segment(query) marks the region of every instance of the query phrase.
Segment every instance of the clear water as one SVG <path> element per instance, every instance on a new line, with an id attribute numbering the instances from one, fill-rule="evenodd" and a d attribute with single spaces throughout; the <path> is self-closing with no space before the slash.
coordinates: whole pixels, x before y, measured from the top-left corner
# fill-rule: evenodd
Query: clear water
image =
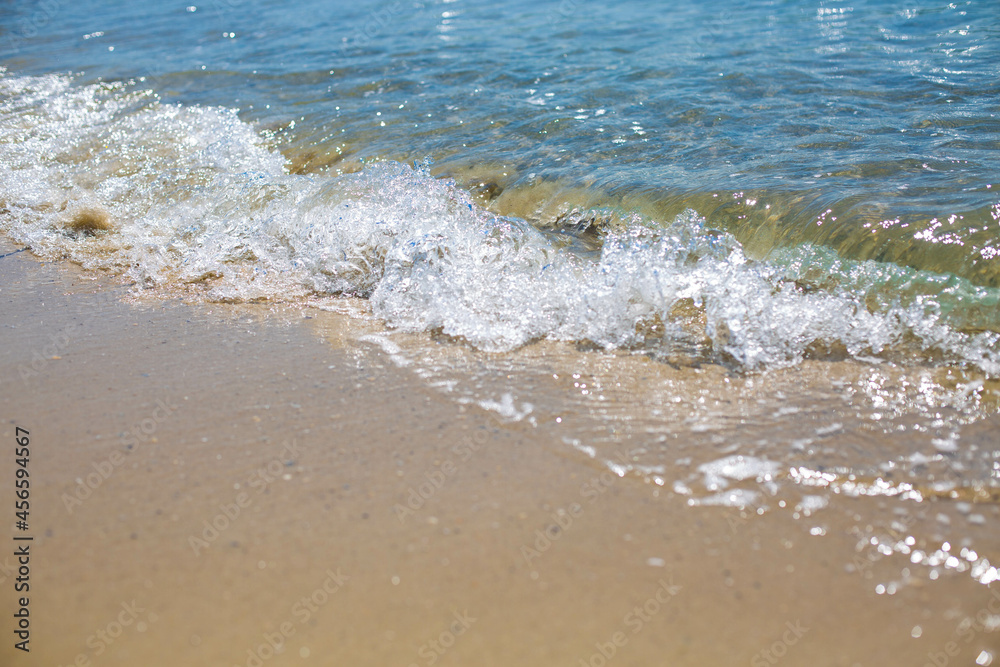
<path id="1" fill-rule="evenodd" d="M 36 250 L 127 273 L 142 285 L 200 284 L 209 298 L 232 300 L 346 293 L 370 297 L 377 313 L 398 328 L 442 331 L 486 349 L 508 349 L 546 337 L 720 360 L 750 369 L 797 362 L 806 356 L 917 356 L 997 372 L 1000 201 L 997 196 L 999 19 L 988 3 L 833 4 L 627 3 L 614 6 L 565 0 L 559 3 L 492 4 L 479 2 L 338 4 L 306 2 L 290 8 L 247 2 L 115 7 L 101 2 L 0 9 L 3 76 L 0 196 L 7 232 Z M 111 231 L 67 230 L 81 214 L 107 215 Z"/>
<path id="2" fill-rule="evenodd" d="M 447 173 L 472 168 L 501 187 L 522 188 L 552 182 L 553 197 L 573 200 L 576 187 L 589 191 L 583 202 L 654 213 L 701 203 L 699 213 L 764 252 L 774 245 L 809 240 L 833 247 L 846 257 L 887 260 L 962 275 L 979 284 L 1000 285 L 996 264 L 996 150 L 1000 145 L 1000 19 L 992 2 L 617 3 L 612 7 L 582 0 L 507 3 L 467 2 L 298 3 L 293 7 L 227 0 L 195 6 L 176 3 L 123 8 L 115 3 L 81 2 L 50 12 L 46 4 L 3 9 L 2 59 L 13 73 L 79 71 L 81 81 L 143 79 L 165 102 L 236 107 L 244 120 L 280 128 L 296 165 L 317 168 L 343 158 L 433 160 Z"/>

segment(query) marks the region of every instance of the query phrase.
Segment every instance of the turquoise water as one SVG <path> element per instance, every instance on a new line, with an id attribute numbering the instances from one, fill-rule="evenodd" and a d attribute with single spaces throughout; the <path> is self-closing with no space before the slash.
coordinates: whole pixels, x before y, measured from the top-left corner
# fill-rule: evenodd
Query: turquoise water
<path id="1" fill-rule="evenodd" d="M 0 221 L 6 233 L 43 254 L 120 272 L 144 286 L 193 285 L 211 299 L 240 300 L 347 294 L 369 297 L 375 313 L 402 329 L 442 331 L 485 349 L 508 349 L 545 337 L 672 354 L 678 350 L 748 368 L 794 363 L 810 355 L 914 357 L 1000 373 L 1000 162 L 1000 16 L 991 2 L 715 3 L 477 2 L 269 3 L 232 0 L 144 5 L 54 1 L 0 7 L 0 166 Z M 104 218 L 112 229 L 91 233 L 79 216 Z"/>

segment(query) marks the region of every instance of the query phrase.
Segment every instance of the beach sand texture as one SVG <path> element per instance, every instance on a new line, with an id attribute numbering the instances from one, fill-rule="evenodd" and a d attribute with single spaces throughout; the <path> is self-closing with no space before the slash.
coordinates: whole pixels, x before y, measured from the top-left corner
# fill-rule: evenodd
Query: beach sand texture
<path id="1" fill-rule="evenodd" d="M 553 417 L 560 399 L 528 377 L 513 412 L 461 403 L 417 376 L 381 346 L 362 341 L 372 324 L 316 309 L 129 301 L 115 281 L 19 253 L 0 260 L 5 343 L 1 351 L 3 439 L 13 442 L 15 425 L 31 430 L 32 527 L 31 654 L 16 653 L 8 636 L 0 650 L 4 664 L 57 665 L 412 665 L 732 665 L 920 665 L 954 647 L 956 665 L 998 648 L 996 629 L 974 624 L 997 598 L 995 589 L 944 567 L 939 579 L 900 575 L 911 559 L 859 546 L 858 529 L 875 516 L 884 521 L 890 498 L 831 496 L 829 505 L 808 518 L 776 503 L 795 494 L 778 491 L 759 515 L 751 508 L 690 505 L 685 495 L 632 473 L 621 477 L 561 441 L 566 428 Z M 963 527 L 982 555 L 997 556 L 997 504 L 976 504 L 988 525 Z M 949 503 L 924 500 L 901 519 L 933 524 L 939 510 L 962 522 Z M 547 358 L 568 375 L 603 354 L 565 349 Z M 621 419 L 617 436 L 622 452 L 642 442 L 643 434 Z M 998 420 L 989 418 L 969 426 L 962 438 L 992 439 Z M 11 572 L 5 569 L 4 617 L 12 617 Z M 658 363 L 659 372 L 682 382 L 689 372 Z M 534 396 L 533 423 L 517 413 Z M 8 455 L 2 465 L 6 489 L 14 466 Z M 37 357 L 56 335 L 57 354 Z M 588 418 L 567 409 L 566 420 Z"/>

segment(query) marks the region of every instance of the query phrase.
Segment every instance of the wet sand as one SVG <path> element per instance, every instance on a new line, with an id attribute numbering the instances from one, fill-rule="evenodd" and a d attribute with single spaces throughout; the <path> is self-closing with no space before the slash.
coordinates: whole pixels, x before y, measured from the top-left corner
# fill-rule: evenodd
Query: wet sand
<path id="1" fill-rule="evenodd" d="M 946 573 L 935 581 L 912 581 L 891 595 L 876 592 L 877 583 L 896 579 L 908 560 L 873 557 L 859 545 L 854 518 L 886 512 L 885 497 L 840 498 L 823 518 L 826 535 L 811 536 L 808 523 L 786 511 L 755 512 L 727 507 L 691 507 L 684 496 L 633 475 L 621 478 L 561 445 L 562 425 L 549 418 L 515 421 L 450 398 L 393 361 L 391 351 L 355 341 L 356 323 L 341 314 L 311 308 L 209 305 L 124 299 L 127 289 L 71 266 L 43 264 L 26 252 L 0 259 L 2 438 L 12 445 L 16 426 L 31 433 L 31 653 L 14 650 L 10 632 L 15 605 L 8 556 L 3 561 L 3 665 L 600 665 L 972 665 L 983 650 L 999 656 L 1000 582 L 984 587 L 966 575 Z M 979 548 L 999 557 L 996 505 L 987 503 Z M 12 511 L 12 446 L 0 464 L 8 511 Z M 624 429 L 622 447 L 641 435 Z M 987 439 L 996 421 L 976 426 Z"/>

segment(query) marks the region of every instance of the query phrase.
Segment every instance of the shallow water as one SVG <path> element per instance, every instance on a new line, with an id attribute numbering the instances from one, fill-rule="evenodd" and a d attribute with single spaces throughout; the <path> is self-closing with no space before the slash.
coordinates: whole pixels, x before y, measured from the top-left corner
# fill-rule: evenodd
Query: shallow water
<path id="1" fill-rule="evenodd" d="M 162 104 L 151 93 L 123 84 L 78 84 L 65 74 L 28 77 L 7 74 L 0 82 L 4 93 L 1 159 L 7 167 L 3 184 L 6 231 L 41 255 L 70 257 L 88 267 L 111 269 L 146 287 L 175 288 L 187 285 L 213 300 L 282 299 L 334 294 L 367 296 L 376 314 L 393 326 L 412 331 L 438 331 L 486 350 L 508 350 L 541 338 L 586 342 L 607 349 L 635 349 L 661 357 L 681 355 L 751 370 L 797 363 L 807 356 L 936 360 L 994 375 L 998 370 L 997 288 L 978 286 L 959 276 L 920 271 L 890 263 L 844 259 L 825 246 L 809 244 L 777 249 L 756 261 L 737 238 L 691 208 L 665 221 L 633 213 L 593 231 L 596 223 L 565 230 L 490 211 L 450 180 L 433 178 L 425 169 L 385 160 L 348 174 L 289 174 L 285 157 L 232 111 L 212 107 Z"/>
<path id="2" fill-rule="evenodd" d="M 382 350 L 399 368 L 407 370 L 450 399 L 492 412 L 503 421 L 526 423 L 552 438 L 551 447 L 570 458 L 592 463 L 605 487 L 621 477 L 651 486 L 655 494 L 678 497 L 691 507 L 723 507 L 739 525 L 771 513 L 788 514 L 806 535 L 849 534 L 857 538 L 857 552 L 830 555 L 849 572 L 858 565 L 856 555 L 872 553 L 896 575 L 871 583 L 896 591 L 944 576 L 967 577 L 987 586 L 998 579 L 994 526 L 1000 518 L 1000 449 L 997 442 L 997 384 L 950 369 L 915 365 L 859 363 L 855 361 L 806 361 L 794 367 L 749 374 L 735 373 L 719 365 L 679 366 L 642 355 L 588 351 L 564 343 L 540 342 L 500 355 L 424 336 L 385 331 L 365 301 L 317 301 L 309 309 L 351 315 L 352 326 L 317 315 L 317 332 L 335 344 Z M 879 500 L 877 509 L 851 501 L 860 498 Z"/>
<path id="3" fill-rule="evenodd" d="M 981 285 L 997 285 L 996 198 L 998 130 L 998 19 L 989 2 L 751 3 L 618 3 L 612 8 L 582 0 L 545 3 L 391 2 L 360 4 L 305 2 L 290 8 L 233 0 L 194 5 L 167 3 L 150 9 L 111 7 L 95 2 L 5 9 L 2 61 L 15 73 L 80 71 L 82 81 L 135 79 L 167 102 L 235 107 L 243 119 L 281 130 L 282 143 L 295 168 L 312 171 L 350 159 L 435 160 L 441 172 L 455 174 L 493 194 L 511 189 L 500 211 L 550 218 L 576 208 L 607 207 L 622 215 L 640 210 L 661 221 L 690 206 L 762 254 L 777 246 L 812 240 L 856 259 L 873 258 L 962 275 Z"/>

